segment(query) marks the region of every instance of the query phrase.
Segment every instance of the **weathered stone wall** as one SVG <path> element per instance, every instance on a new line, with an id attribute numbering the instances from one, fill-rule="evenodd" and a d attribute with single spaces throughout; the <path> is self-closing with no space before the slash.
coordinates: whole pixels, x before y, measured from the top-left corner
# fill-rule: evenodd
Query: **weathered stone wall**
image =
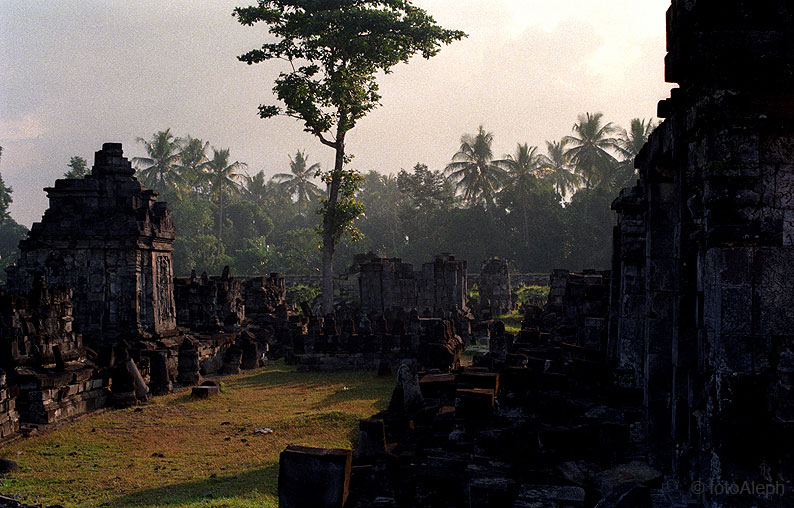
<path id="1" fill-rule="evenodd" d="M 636 187 L 629 189 L 624 189 L 612 205 L 618 214 L 618 224 L 615 228 L 612 270 L 614 277 L 612 287 L 610 314 L 610 338 L 608 350 L 608 356 L 614 369 L 615 382 L 622 387 L 630 389 L 637 389 L 642 386 L 645 321 L 646 317 L 645 270 L 646 235 L 645 210 L 647 203 L 640 188 Z"/>
<path id="2" fill-rule="evenodd" d="M 507 313 L 512 310 L 512 298 L 511 277 L 507 260 L 493 258 L 483 263 L 477 282 L 479 290 L 479 300 L 481 308 L 485 306 L 490 307 L 491 315 L 495 315 Z"/>
<path id="3" fill-rule="evenodd" d="M 286 282 L 284 278 L 280 277 L 278 273 L 271 273 L 269 277 L 251 277 L 243 279 L 242 284 L 242 296 L 245 308 L 245 315 L 248 320 L 256 324 L 260 324 L 269 320 L 270 316 L 275 312 L 277 308 L 286 304 Z"/>
<path id="4" fill-rule="evenodd" d="M 0 442 L 15 434 L 19 429 L 19 415 L 16 409 L 16 397 L 12 392 L 11 388 L 7 385 L 6 373 L 0 368 Z M 12 390 L 16 392 L 16 388 Z"/>
<path id="5" fill-rule="evenodd" d="M 35 279 L 43 274 L 50 285 L 73 288 L 75 331 L 82 334 L 88 342 L 114 341 L 122 337 L 135 337 L 172 330 L 177 324 L 173 293 L 172 243 L 175 237 L 174 227 L 166 203 L 156 201 L 157 192 L 145 189 L 135 178 L 133 170 L 128 160 L 122 156 L 122 146 L 116 143 L 105 143 L 102 150 L 96 152 L 92 174 L 82 179 L 58 179 L 54 187 L 46 188 L 51 205 L 40 222 L 33 225 L 27 238 L 20 242 L 20 257 L 16 266 L 9 270 L 8 286 L 11 293 L 24 293 L 32 287 Z"/>
<path id="6" fill-rule="evenodd" d="M 25 295 L 0 295 L 0 366 L 10 370 L 18 366 L 32 366 L 36 367 L 62 365 L 67 361 L 78 359 L 83 353 L 82 338 L 72 330 L 72 291 L 68 288 L 48 288 L 44 280 L 38 279 L 29 293 Z"/>
<path id="7" fill-rule="evenodd" d="M 790 428 L 794 423 L 792 376 L 794 314 L 790 309 L 794 294 L 794 199 L 794 48 L 794 5 L 783 0 L 716 2 L 701 0 L 674 0 L 668 14 L 667 80 L 681 85 L 659 107 L 659 116 L 666 118 L 637 159 L 639 185 L 622 193 L 614 206 L 619 215 L 615 254 L 616 286 L 613 291 L 610 351 L 624 384 L 640 386 L 644 393 L 646 431 L 651 442 L 662 443 L 655 456 L 659 463 L 672 468 L 685 480 L 743 481 L 756 477 L 762 468 L 773 478 L 791 478 Z M 719 501 L 707 494 L 704 504 Z"/>
<path id="8" fill-rule="evenodd" d="M 415 272 L 413 265 L 402 262 L 399 258 L 389 259 L 374 258 L 369 262 L 361 265 L 359 283 L 361 310 L 366 313 L 375 314 L 390 314 L 398 310 L 406 312 L 417 308 L 421 313 L 425 308 L 437 316 L 445 316 L 450 312 L 465 308 L 468 289 L 467 282 L 467 261 L 458 261 L 450 254 L 443 254 L 430 263 L 425 263 L 420 272 Z"/>
<path id="9" fill-rule="evenodd" d="M 558 269 L 553 271 L 549 278 L 550 289 L 548 302 L 544 310 L 544 323 L 549 330 L 553 330 L 556 337 L 562 341 L 602 353 L 606 352 L 608 323 L 610 271 L 585 270 L 581 273 Z"/>
<path id="10" fill-rule="evenodd" d="M 174 278 L 174 297 L 177 314 L 177 325 L 196 331 L 211 332 L 241 324 L 245 318 L 245 307 L 243 298 L 242 281 L 232 277 L 227 265 L 220 277 L 211 277 L 205 272 L 198 278 L 194 271 L 190 278 Z"/>
<path id="11" fill-rule="evenodd" d="M 468 265 L 465 260 L 456 260 L 452 254 L 443 254 L 436 257 L 435 261 L 423 264 L 420 278 L 418 282 L 417 307 L 420 311 L 424 309 L 430 309 L 436 317 L 445 317 L 450 312 L 465 308 L 468 290 L 467 269 Z"/>
<path id="12" fill-rule="evenodd" d="M 81 336 L 72 330 L 72 291 L 67 288 L 49 288 L 41 277 L 29 293 L 22 295 L 0 295 L 0 364 L 8 373 L 7 383 L 17 394 L 16 399 L 8 399 L 8 389 L 0 387 L 0 426 L 8 430 L 15 418 L 24 423 L 50 424 L 103 407 L 107 404 L 109 378 L 85 360 L 86 351 L 82 344 Z"/>

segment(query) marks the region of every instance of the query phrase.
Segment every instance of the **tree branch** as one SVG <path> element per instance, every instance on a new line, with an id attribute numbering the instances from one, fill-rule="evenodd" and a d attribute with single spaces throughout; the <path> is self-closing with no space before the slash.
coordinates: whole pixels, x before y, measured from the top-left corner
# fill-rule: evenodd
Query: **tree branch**
<path id="1" fill-rule="evenodd" d="M 337 143 L 334 141 L 330 141 L 325 138 L 322 133 L 318 133 L 317 135 L 321 142 L 323 144 L 332 148 L 337 148 Z"/>

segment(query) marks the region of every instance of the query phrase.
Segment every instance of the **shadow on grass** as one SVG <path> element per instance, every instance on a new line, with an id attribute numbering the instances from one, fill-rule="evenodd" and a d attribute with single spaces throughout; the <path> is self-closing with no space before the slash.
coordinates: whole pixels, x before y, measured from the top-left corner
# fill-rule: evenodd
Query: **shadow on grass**
<path id="1" fill-rule="evenodd" d="M 112 500 L 109 505 L 115 507 L 154 506 L 184 505 L 190 503 L 222 502 L 230 498 L 240 501 L 250 498 L 255 489 L 259 494 L 269 495 L 277 500 L 278 462 L 263 468 L 257 469 L 230 476 L 221 476 L 177 484 L 170 485 L 138 491 L 123 497 Z M 257 501 L 251 498 L 252 503 Z"/>

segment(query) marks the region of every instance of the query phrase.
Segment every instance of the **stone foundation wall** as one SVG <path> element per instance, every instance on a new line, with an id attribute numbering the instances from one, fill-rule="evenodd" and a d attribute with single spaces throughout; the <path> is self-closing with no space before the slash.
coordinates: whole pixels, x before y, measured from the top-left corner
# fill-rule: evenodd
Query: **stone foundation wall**
<path id="1" fill-rule="evenodd" d="M 43 371 L 36 371 L 29 369 L 17 369 L 11 381 L 18 389 L 17 408 L 22 422 L 40 425 L 54 424 L 60 421 L 105 407 L 109 400 L 109 378 L 100 374 L 92 366 L 78 365 L 68 366 L 63 372 Z"/>
<path id="2" fill-rule="evenodd" d="M 16 398 L 15 394 L 17 389 L 8 387 L 5 372 L 0 369 L 0 442 L 15 434 L 19 429 L 19 415 L 16 409 Z"/>
<path id="3" fill-rule="evenodd" d="M 222 330 L 226 327 L 233 327 L 242 323 L 245 318 L 245 307 L 243 297 L 242 280 L 231 277 L 228 265 L 220 277 L 209 277 L 205 271 L 199 278 L 194 273 L 188 278 L 174 278 L 174 285 L 175 304 L 177 311 L 177 324 L 182 327 L 201 332 Z"/>

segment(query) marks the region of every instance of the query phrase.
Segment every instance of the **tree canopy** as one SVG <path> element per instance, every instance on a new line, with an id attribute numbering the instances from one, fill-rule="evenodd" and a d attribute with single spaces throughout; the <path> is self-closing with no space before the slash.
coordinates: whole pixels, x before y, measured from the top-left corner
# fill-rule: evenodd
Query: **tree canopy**
<path id="1" fill-rule="evenodd" d="M 366 114 L 378 106 L 380 99 L 376 77 L 379 72 L 388 73 L 396 65 L 416 54 L 429 58 L 437 54 L 443 44 L 448 44 L 465 36 L 463 32 L 442 28 L 423 10 L 404 0 L 330 0 L 309 2 L 302 0 L 259 0 L 256 5 L 235 8 L 234 14 L 242 25 L 249 26 L 262 21 L 277 41 L 269 42 L 238 57 L 242 61 L 250 65 L 275 59 L 289 61 L 290 67 L 275 80 L 273 92 L 282 105 L 261 105 L 258 110 L 262 118 L 284 115 L 303 121 L 304 129 L 335 150 L 335 166 L 322 177 L 329 191 L 321 201 L 323 253 L 323 312 L 333 312 L 333 256 L 336 245 L 345 232 L 355 232 L 353 221 L 364 209 L 354 196 L 361 177 L 354 171 L 344 167 L 351 160 L 345 151 L 345 136 Z"/>

